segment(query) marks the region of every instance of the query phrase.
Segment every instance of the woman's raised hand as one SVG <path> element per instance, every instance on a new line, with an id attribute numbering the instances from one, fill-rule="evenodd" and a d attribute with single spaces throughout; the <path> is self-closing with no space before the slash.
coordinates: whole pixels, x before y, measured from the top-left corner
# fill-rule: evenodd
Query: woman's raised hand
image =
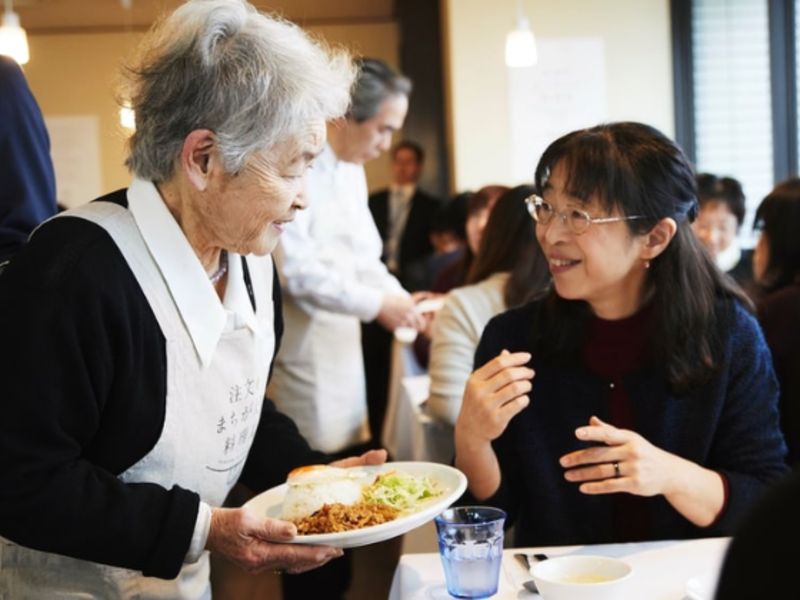
<path id="1" fill-rule="evenodd" d="M 526 352 L 509 353 L 506 349 L 502 353 L 472 373 L 467 383 L 461 410 L 456 423 L 460 436 L 478 441 L 490 442 L 500 436 L 512 418 L 527 406 L 530 401 L 528 394 L 532 388 L 533 370 L 525 366 L 531 360 L 531 355 Z"/>

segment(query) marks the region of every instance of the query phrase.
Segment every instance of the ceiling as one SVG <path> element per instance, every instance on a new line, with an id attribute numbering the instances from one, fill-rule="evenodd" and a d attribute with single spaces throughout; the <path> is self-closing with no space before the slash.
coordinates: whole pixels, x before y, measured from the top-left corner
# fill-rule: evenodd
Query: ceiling
<path id="1" fill-rule="evenodd" d="M 13 0 L 13 8 L 19 15 L 22 26 L 30 33 L 64 32 L 71 30 L 112 30 L 132 28 L 146 28 L 159 16 L 181 4 L 183 0 Z M 277 12 L 298 23 L 302 24 L 373 21 L 391 19 L 394 13 L 394 0 L 272 0 L 268 2 L 251 0 L 260 10 Z M 131 8 L 124 8 L 127 3 Z"/>

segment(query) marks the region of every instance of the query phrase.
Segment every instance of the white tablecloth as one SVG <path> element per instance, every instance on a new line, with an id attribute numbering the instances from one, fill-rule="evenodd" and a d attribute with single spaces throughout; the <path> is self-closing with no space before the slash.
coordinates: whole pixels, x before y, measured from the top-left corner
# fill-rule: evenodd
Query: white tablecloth
<path id="1" fill-rule="evenodd" d="M 452 428 L 436 421 L 424 412 L 422 405 L 428 397 L 431 379 L 417 363 L 411 346 L 395 340 L 392 352 L 392 360 L 387 407 L 382 434 L 382 444 L 389 452 L 393 460 L 412 461 L 428 461 L 449 464 L 453 456 Z"/>
<path id="2" fill-rule="evenodd" d="M 498 592 L 494 599 L 537 599 L 538 595 L 527 592 L 520 584 L 530 577 L 513 557 L 513 552 L 544 553 L 552 557 L 563 554 L 596 554 L 621 558 L 633 566 L 633 573 L 624 597 L 619 600 L 684 600 L 686 596 L 686 582 L 694 577 L 711 575 L 715 578 L 718 573 L 730 538 L 709 538 L 696 540 L 647 542 L 643 543 L 509 549 L 504 552 Z M 389 600 L 415 600 L 448 599 L 441 562 L 438 554 L 405 554 L 401 558 L 395 573 Z"/>

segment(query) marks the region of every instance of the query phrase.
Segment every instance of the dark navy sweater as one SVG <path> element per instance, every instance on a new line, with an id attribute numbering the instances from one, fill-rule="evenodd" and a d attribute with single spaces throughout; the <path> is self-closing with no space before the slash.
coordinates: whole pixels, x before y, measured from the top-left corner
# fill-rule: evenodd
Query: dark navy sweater
<path id="1" fill-rule="evenodd" d="M 778 424 L 778 391 L 769 353 L 757 322 L 740 305 L 734 304 L 721 324 L 725 339 L 720 372 L 706 384 L 680 396 L 671 392 L 664 378 L 655 366 L 645 367 L 623 378 L 632 410 L 632 429 L 656 446 L 718 472 L 728 480 L 728 498 L 723 513 L 710 528 L 698 528 L 672 508 L 662 495 L 641 500 L 651 540 L 730 535 L 737 521 L 767 485 L 786 471 L 784 460 L 786 449 Z M 495 317 L 488 323 L 477 350 L 475 364 L 480 366 L 504 350 L 532 352 L 531 366 L 535 371 L 530 405 L 512 420 L 504 433 L 493 444 L 502 471 L 501 485 L 496 494 L 482 503 L 503 507 L 516 527 L 516 546 L 560 545 L 633 541 L 615 525 L 615 495 L 584 495 L 576 484 L 565 480 L 558 458 L 586 445 L 574 436 L 575 428 L 585 425 L 593 414 L 613 424 L 609 411 L 609 382 L 592 375 L 577 358 L 557 365 L 542 359 L 534 350 L 533 331 L 538 318 L 543 314 L 543 302 L 534 302 Z"/>

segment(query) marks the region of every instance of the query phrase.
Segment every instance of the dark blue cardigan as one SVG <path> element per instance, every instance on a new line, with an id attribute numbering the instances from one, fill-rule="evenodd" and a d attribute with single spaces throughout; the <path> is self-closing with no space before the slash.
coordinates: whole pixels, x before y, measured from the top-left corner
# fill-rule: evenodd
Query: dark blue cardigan
<path id="1" fill-rule="evenodd" d="M 645 499 L 652 539 L 667 539 L 730 535 L 734 525 L 768 483 L 785 473 L 785 446 L 778 422 L 778 391 L 770 356 L 760 329 L 754 318 L 736 303 L 722 324 L 725 330 L 721 372 L 708 383 L 681 396 L 670 392 L 663 376 L 653 369 L 640 372 L 625 380 L 634 413 L 635 430 L 654 445 L 726 475 L 730 491 L 724 512 L 710 528 L 699 528 L 684 518 L 661 496 Z M 588 496 L 578 491 L 578 485 L 565 480 L 558 460 L 561 455 L 586 446 L 573 435 L 577 426 L 586 425 L 592 414 L 608 421 L 607 382 L 600 381 L 577 363 L 571 367 L 554 366 L 537 358 L 531 333 L 543 304 L 535 302 L 495 317 L 487 325 L 476 353 L 475 364 L 480 366 L 504 350 L 533 352 L 531 366 L 535 371 L 530 405 L 512 420 L 504 433 L 493 444 L 501 466 L 502 482 L 496 494 L 482 503 L 502 507 L 509 512 L 509 522 L 516 522 L 516 546 L 526 546 L 624 542 L 624 536 L 613 530 L 613 495 Z"/>

